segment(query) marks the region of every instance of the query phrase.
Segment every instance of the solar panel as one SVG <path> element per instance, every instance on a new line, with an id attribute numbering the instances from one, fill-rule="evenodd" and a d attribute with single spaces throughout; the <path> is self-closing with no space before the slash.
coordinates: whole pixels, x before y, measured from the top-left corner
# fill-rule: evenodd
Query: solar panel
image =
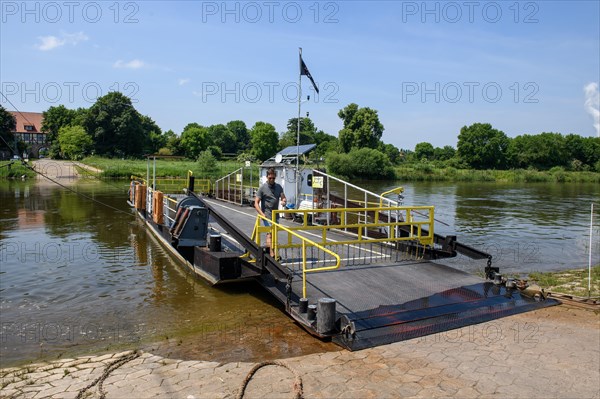
<path id="1" fill-rule="evenodd" d="M 299 147 L 295 146 L 290 146 L 284 149 L 279 152 L 282 156 L 287 156 L 300 154 L 304 154 L 310 151 L 317 146 L 315 145 L 317 144 L 306 144 L 304 145 L 300 145 Z"/>

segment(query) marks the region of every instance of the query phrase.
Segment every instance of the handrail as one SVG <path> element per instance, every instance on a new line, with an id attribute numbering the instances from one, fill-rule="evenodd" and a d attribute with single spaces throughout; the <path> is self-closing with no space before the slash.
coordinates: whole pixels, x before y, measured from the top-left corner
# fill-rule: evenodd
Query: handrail
<path id="1" fill-rule="evenodd" d="M 339 269 L 341 262 L 341 258 L 334 252 L 311 240 L 296 233 L 290 229 L 267 218 L 257 214 L 253 235 L 253 237 L 260 246 L 260 232 L 266 232 L 271 233 L 273 250 L 277 254 L 278 244 L 278 230 L 282 230 L 288 233 L 289 235 L 301 240 L 302 252 L 302 273 L 303 297 L 306 298 L 306 273 L 333 270 Z M 306 252 L 307 246 L 312 246 L 332 256 L 336 261 L 335 265 L 307 269 L 307 256 Z M 271 226 L 260 226 L 261 219 L 271 223 Z"/>
<path id="2" fill-rule="evenodd" d="M 222 200 L 242 205 L 243 201 L 243 168 L 238 168 L 238 169 L 220 178 L 215 181 L 215 197 Z M 231 183 L 231 176 L 235 177 L 233 183 Z M 239 182 L 237 177 L 241 173 L 241 178 Z M 226 192 L 227 193 L 226 197 L 221 195 L 221 194 Z M 233 190 L 233 201 L 231 196 Z M 239 193 L 239 200 L 238 197 L 238 191 Z"/>
<path id="3" fill-rule="evenodd" d="M 283 217 L 287 214 L 303 214 L 303 223 L 296 227 L 288 228 L 293 231 L 302 230 L 320 230 L 322 235 L 321 245 L 328 245 L 327 232 L 333 229 L 340 230 L 357 229 L 358 238 L 350 240 L 335 241 L 334 245 L 345 244 L 387 242 L 418 240 L 422 245 L 434 245 L 434 206 L 400 206 L 392 207 L 385 206 L 381 207 L 359 208 L 300 209 L 282 210 L 273 210 L 273 217 Z M 390 219 L 386 222 L 379 221 L 378 214 L 383 211 L 404 211 L 407 215 L 406 220 L 397 220 Z M 368 237 L 368 228 L 385 228 L 389 229 L 388 236 L 384 238 Z M 323 219 L 335 222 L 329 224 L 309 224 L 307 215 L 315 215 L 322 214 L 328 215 Z M 374 213 L 373 222 L 365 221 L 359 221 L 353 222 L 348 220 L 348 215 L 356 215 L 361 216 L 366 213 Z M 410 233 L 406 238 L 396 234 L 396 226 L 408 226 Z M 419 209 L 429 213 L 423 221 L 414 220 L 412 213 L 418 213 Z M 427 234 L 423 233 L 423 226 L 427 226 Z"/>
<path id="4" fill-rule="evenodd" d="M 328 174 L 322 171 L 317 170 L 313 170 L 313 173 L 325 177 L 329 180 L 331 179 L 340 183 L 346 187 L 349 187 L 364 193 L 366 195 L 375 196 L 373 197 L 380 198 L 383 202 L 383 200 L 387 201 L 391 205 L 398 205 L 398 202 L 387 198 L 385 198 L 381 195 L 370 191 L 358 186 L 345 181 L 334 176 Z M 355 202 L 361 200 L 352 200 Z"/>
<path id="5" fill-rule="evenodd" d="M 380 194 L 381 197 L 379 207 L 382 207 L 383 205 L 383 200 L 385 196 L 386 195 L 394 193 L 400 193 L 404 192 L 404 188 L 400 186 L 395 188 L 382 193 L 383 194 Z"/>

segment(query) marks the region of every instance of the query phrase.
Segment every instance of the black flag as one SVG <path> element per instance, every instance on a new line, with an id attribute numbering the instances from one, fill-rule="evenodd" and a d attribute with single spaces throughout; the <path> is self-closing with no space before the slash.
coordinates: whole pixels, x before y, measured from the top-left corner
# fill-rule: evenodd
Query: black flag
<path id="1" fill-rule="evenodd" d="M 300 75 L 304 75 L 307 76 L 310 80 L 317 94 L 319 94 L 319 90 L 315 82 L 306 65 L 303 60 L 301 54 L 300 56 Z"/>

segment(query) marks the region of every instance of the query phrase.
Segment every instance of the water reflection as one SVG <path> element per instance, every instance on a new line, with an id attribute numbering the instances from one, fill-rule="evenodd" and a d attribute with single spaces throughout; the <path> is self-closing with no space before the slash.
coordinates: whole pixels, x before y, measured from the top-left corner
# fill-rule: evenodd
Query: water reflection
<path id="1" fill-rule="evenodd" d="M 211 360 L 256 360 L 304 354 L 336 348 L 314 339 L 293 323 L 258 285 L 243 284 L 221 289 L 212 288 L 183 271 L 149 233 L 146 228 L 130 211 L 125 203 L 123 190 L 107 185 L 87 181 L 76 188 L 99 202 L 93 202 L 60 188 L 28 182 L 0 182 L 0 197 L 2 205 L 0 264 L 0 355 L 3 367 L 20 361 L 124 348 L 143 347 L 160 354 Z"/>

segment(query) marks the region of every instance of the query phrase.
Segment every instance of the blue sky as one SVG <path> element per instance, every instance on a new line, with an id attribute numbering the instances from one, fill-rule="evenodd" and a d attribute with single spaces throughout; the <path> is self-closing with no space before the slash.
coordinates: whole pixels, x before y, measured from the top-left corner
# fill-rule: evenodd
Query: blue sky
<path id="1" fill-rule="evenodd" d="M 70 108 L 91 106 L 96 97 L 117 89 L 134 99 L 137 110 L 153 118 L 162 129 L 178 132 L 189 122 L 211 125 L 241 118 L 250 127 L 257 121 L 271 122 L 282 133 L 288 119 L 297 115 L 298 48 L 303 47 L 303 58 L 322 91 L 316 96 L 307 77 L 302 78 L 303 96 L 310 93 L 311 99 L 302 104 L 302 116 L 307 112 L 317 127 L 336 137 L 342 125 L 337 112 L 351 102 L 377 110 L 385 128 L 383 140 L 400 148 L 412 149 L 423 140 L 436 146 L 455 145 L 461 126 L 484 121 L 511 136 L 546 132 L 575 133 L 585 136 L 597 136 L 600 71 L 600 1 L 522 1 L 472 2 L 372 1 L 264 1 L 250 2 L 192 1 L 155 1 L 27 2 L 2 0 L 0 7 L 0 90 L 21 111 L 41 112 L 53 105 L 63 104 Z M 2 97 L 0 103 L 9 110 L 15 108 Z"/>

